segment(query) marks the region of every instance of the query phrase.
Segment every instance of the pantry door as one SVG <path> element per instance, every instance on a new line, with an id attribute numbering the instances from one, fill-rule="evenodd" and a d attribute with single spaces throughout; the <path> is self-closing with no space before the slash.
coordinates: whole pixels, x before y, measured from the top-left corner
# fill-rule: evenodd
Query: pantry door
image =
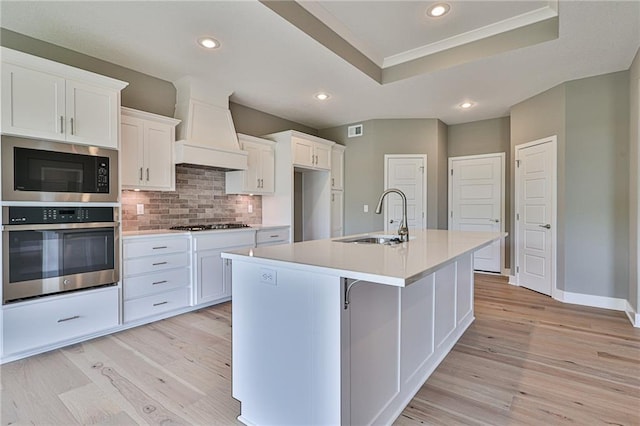
<path id="1" fill-rule="evenodd" d="M 504 232 L 504 216 L 505 154 L 500 152 L 492 154 L 449 158 L 449 230 L 493 232 Z M 496 273 L 502 273 L 502 260 L 504 256 L 504 238 L 474 253 L 474 270 Z"/>
<path id="2" fill-rule="evenodd" d="M 516 146 L 515 183 L 515 220 L 516 280 L 519 285 L 552 297 L 555 287 L 555 279 L 556 263 L 555 259 L 556 235 L 556 135 L 526 144 Z"/>
<path id="3" fill-rule="evenodd" d="M 426 155 L 402 155 L 388 154 L 384 156 L 385 162 L 385 184 L 384 189 L 395 188 L 401 190 L 407 198 L 407 220 L 409 229 L 426 229 L 426 169 L 427 159 Z M 385 197 L 384 206 L 385 232 L 390 233 L 396 233 L 402 219 L 402 198 L 397 194 L 391 193 Z"/>

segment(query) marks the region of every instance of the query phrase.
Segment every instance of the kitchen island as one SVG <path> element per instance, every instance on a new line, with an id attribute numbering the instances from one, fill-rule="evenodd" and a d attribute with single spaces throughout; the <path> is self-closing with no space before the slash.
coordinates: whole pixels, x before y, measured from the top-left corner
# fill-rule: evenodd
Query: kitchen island
<path id="1" fill-rule="evenodd" d="M 434 230 L 413 230 L 409 242 L 392 245 L 346 243 L 338 240 L 319 240 L 227 252 L 221 256 L 232 260 L 233 340 L 233 396 L 241 402 L 240 421 L 246 424 L 328 424 L 391 424 L 473 321 L 473 252 L 501 238 L 503 234 Z"/>

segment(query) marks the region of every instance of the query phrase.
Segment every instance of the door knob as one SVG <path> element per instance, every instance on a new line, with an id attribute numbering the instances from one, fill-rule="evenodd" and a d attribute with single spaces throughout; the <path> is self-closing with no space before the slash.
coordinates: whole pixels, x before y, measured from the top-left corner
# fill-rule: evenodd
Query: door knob
<path id="1" fill-rule="evenodd" d="M 544 225 L 540 225 L 538 226 L 546 229 L 550 229 L 551 227 L 551 225 L 550 224 L 546 224 Z"/>
<path id="2" fill-rule="evenodd" d="M 394 220 L 392 219 L 388 222 L 390 223 L 394 223 Z"/>

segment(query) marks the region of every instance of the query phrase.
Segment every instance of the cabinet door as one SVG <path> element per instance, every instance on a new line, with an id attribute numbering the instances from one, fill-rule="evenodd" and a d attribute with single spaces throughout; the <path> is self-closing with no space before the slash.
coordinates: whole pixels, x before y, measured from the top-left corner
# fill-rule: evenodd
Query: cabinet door
<path id="1" fill-rule="evenodd" d="M 224 264 L 221 255 L 221 250 L 207 250 L 196 253 L 197 268 L 196 291 L 196 298 L 195 303 L 200 304 L 210 302 L 225 297 L 226 291 L 224 279 Z"/>
<path id="2" fill-rule="evenodd" d="M 255 144 L 245 142 L 243 145 L 243 150 L 248 152 L 248 169 L 244 171 L 244 191 L 257 193 L 262 191 L 261 186 L 261 147 Z"/>
<path id="3" fill-rule="evenodd" d="M 65 102 L 65 79 L 41 72 L 3 63 L 2 68 L 2 133 L 56 140 L 65 140 L 64 130 Z"/>
<path id="4" fill-rule="evenodd" d="M 261 172 L 260 176 L 261 182 L 261 188 L 260 192 L 264 194 L 271 193 L 275 193 L 275 159 L 274 150 L 271 148 L 263 148 L 260 152 L 260 158 Z"/>
<path id="5" fill-rule="evenodd" d="M 344 217 L 343 210 L 344 212 L 344 195 L 342 191 L 332 191 L 331 198 L 331 237 L 338 237 L 343 235 L 344 231 L 343 217 Z"/>
<path id="6" fill-rule="evenodd" d="M 120 154 L 121 176 L 121 183 L 123 188 L 139 188 L 143 182 L 143 154 L 144 122 L 137 118 L 122 116 L 121 121 L 121 145 Z"/>
<path id="7" fill-rule="evenodd" d="M 319 144 L 315 144 L 314 150 L 315 154 L 315 163 L 314 167 L 320 169 L 331 170 L 331 148 L 329 145 Z"/>
<path id="8" fill-rule="evenodd" d="M 331 185 L 332 189 L 338 190 L 342 190 L 344 187 L 344 150 L 340 149 L 332 149 L 331 168 Z"/>
<path id="9" fill-rule="evenodd" d="M 174 188 L 174 166 L 172 158 L 173 145 L 171 132 L 175 129 L 171 126 L 160 123 L 145 122 L 144 129 L 144 172 L 145 186 L 150 187 L 147 189 L 168 189 L 170 190 Z"/>
<path id="10" fill-rule="evenodd" d="M 66 140 L 69 142 L 113 148 L 118 148 L 118 100 L 117 91 L 70 80 L 66 80 Z"/>
<path id="11" fill-rule="evenodd" d="M 293 164 L 303 166 L 309 167 L 313 167 L 315 162 L 314 159 L 314 143 L 310 141 L 294 137 L 292 138 L 293 160 Z"/>

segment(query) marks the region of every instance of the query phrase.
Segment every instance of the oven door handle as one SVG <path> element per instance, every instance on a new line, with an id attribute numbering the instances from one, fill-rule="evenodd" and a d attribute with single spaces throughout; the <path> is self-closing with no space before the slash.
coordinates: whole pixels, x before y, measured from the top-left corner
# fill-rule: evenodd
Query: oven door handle
<path id="1" fill-rule="evenodd" d="M 71 229 L 105 228 L 109 227 L 118 228 L 120 224 L 119 222 L 93 222 L 89 223 L 75 223 L 53 224 L 35 224 L 13 225 L 2 225 L 2 231 L 12 231 L 35 230 L 48 230 Z"/>

